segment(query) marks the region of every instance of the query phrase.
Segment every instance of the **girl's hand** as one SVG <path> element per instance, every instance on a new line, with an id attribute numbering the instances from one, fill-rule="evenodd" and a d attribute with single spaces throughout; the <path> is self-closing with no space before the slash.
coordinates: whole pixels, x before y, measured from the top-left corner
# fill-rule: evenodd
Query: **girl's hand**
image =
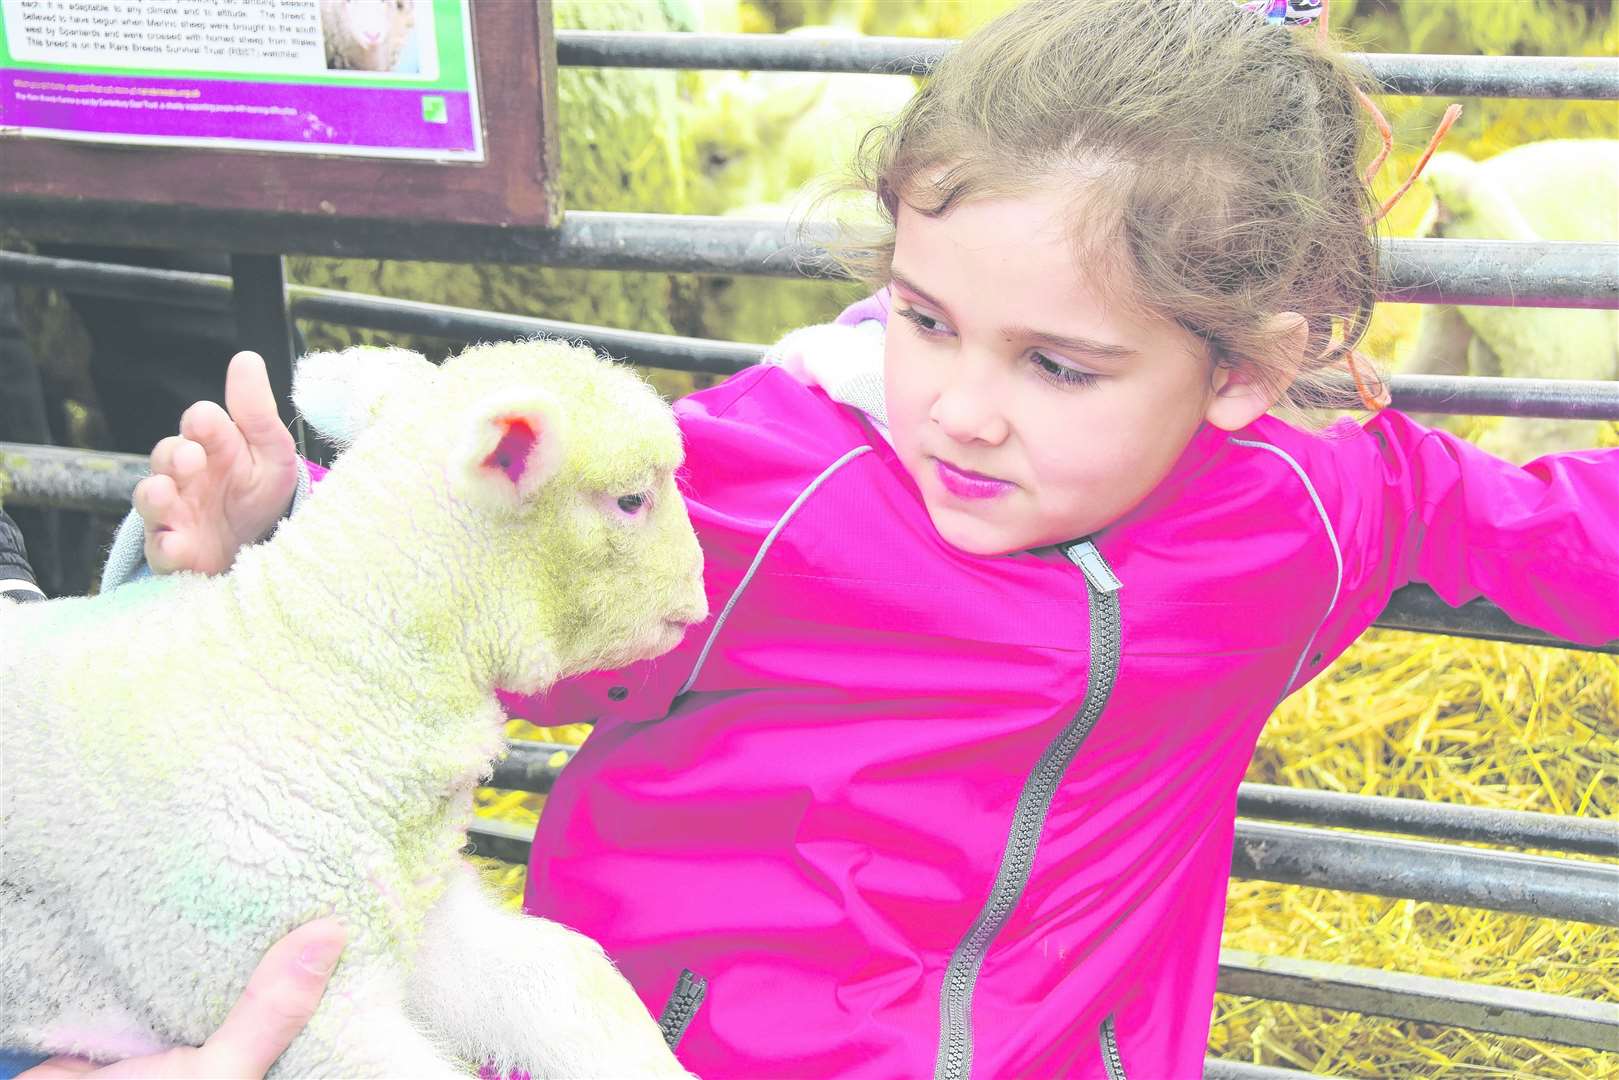
<path id="1" fill-rule="evenodd" d="M 202 1047 L 173 1049 L 104 1066 L 76 1057 L 54 1057 L 19 1075 L 17 1080 L 58 1080 L 70 1077 L 121 1078 L 171 1078 L 175 1080 L 218 1080 L 222 1078 L 261 1078 L 302 1029 L 319 1005 L 329 976 L 346 942 L 345 930 L 335 919 L 319 919 L 294 930 L 269 949 L 256 968 L 243 993 L 219 1029 Z"/>
<path id="2" fill-rule="evenodd" d="M 239 548 L 263 538 L 288 510 L 297 482 L 296 445 L 279 417 L 263 360 L 256 353 L 242 352 L 233 357 L 227 372 L 225 396 L 229 412 L 212 402 L 198 402 L 184 412 L 179 434 L 161 440 L 151 452 L 151 475 L 135 486 L 134 504 L 145 524 L 145 556 L 152 571 L 161 574 L 184 570 L 213 574 L 229 568 Z"/>

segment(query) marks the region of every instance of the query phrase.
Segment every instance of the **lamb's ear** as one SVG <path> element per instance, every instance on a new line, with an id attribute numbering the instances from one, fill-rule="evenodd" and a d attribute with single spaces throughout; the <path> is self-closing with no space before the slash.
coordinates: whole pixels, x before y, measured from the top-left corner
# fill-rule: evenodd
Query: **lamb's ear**
<path id="1" fill-rule="evenodd" d="M 382 402 L 397 390 L 419 380 L 425 380 L 436 371 L 435 366 L 419 353 L 395 347 L 354 346 L 336 353 L 318 352 L 305 355 L 297 363 L 293 377 L 292 400 L 305 421 L 335 446 L 346 447 L 373 421 Z"/>
<path id="2" fill-rule="evenodd" d="M 537 388 L 513 388 L 491 395 L 465 414 L 461 436 L 453 450 L 449 465 L 451 489 L 471 501 L 495 508 L 516 509 L 533 497 L 560 468 L 566 436 L 560 409 L 549 395 Z"/>

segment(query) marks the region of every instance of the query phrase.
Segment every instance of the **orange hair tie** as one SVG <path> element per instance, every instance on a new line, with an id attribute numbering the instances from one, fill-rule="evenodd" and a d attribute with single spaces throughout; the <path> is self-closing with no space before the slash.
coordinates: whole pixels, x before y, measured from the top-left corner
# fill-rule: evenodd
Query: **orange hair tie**
<path id="1" fill-rule="evenodd" d="M 1377 373 L 1370 360 L 1357 350 L 1350 349 L 1345 356 L 1343 361 L 1353 380 L 1361 402 L 1367 410 L 1375 413 L 1392 405 L 1391 395 L 1387 384 Z"/>
<path id="2" fill-rule="evenodd" d="M 1292 27 L 1313 26 L 1318 47 L 1328 46 L 1328 0 L 1240 0 L 1239 5 L 1244 11 L 1263 17 L 1271 24 Z M 1391 406 L 1391 394 L 1385 381 L 1378 375 L 1371 361 L 1356 349 L 1345 351 L 1343 362 L 1353 381 L 1361 403 L 1374 413 Z M 1385 200 L 1367 222 L 1368 227 L 1383 219 L 1413 185 L 1463 110 L 1459 104 L 1451 104 L 1446 110 L 1415 167 L 1398 189 Z M 1381 148 L 1362 176 L 1363 183 L 1369 189 L 1392 151 L 1394 140 L 1392 129 L 1383 113 L 1369 95 L 1357 88 L 1355 92 L 1360 103 L 1370 114 L 1381 138 Z"/>

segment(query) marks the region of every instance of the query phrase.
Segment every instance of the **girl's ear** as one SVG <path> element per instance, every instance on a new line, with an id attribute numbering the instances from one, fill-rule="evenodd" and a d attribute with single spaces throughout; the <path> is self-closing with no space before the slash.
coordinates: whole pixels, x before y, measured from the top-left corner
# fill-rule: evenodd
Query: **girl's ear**
<path id="1" fill-rule="evenodd" d="M 536 388 L 512 388 L 486 398 L 467 413 L 462 422 L 462 435 L 452 450 L 449 466 L 451 489 L 456 495 L 492 509 L 519 510 L 555 475 L 561 464 L 565 442 L 559 410 L 550 396 Z"/>
<path id="2" fill-rule="evenodd" d="M 1212 392 L 1204 418 L 1213 426 L 1228 431 L 1236 431 L 1252 423 L 1269 411 L 1283 395 L 1303 360 L 1308 340 L 1308 328 L 1303 316 L 1295 312 L 1283 312 L 1271 317 L 1265 328 L 1266 335 L 1273 343 L 1271 355 L 1272 370 L 1280 376 L 1273 380 L 1257 378 L 1255 367 L 1239 363 L 1216 367 Z"/>

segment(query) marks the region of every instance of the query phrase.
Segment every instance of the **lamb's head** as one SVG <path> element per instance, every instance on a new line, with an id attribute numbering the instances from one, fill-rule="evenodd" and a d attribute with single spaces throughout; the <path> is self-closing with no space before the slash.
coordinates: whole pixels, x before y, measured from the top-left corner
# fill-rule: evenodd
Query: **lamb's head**
<path id="1" fill-rule="evenodd" d="M 671 408 L 631 369 L 559 340 L 476 345 L 438 367 L 405 350 L 354 349 L 304 358 L 295 377 L 294 400 L 307 420 L 345 448 L 322 487 L 344 492 L 368 517 L 350 527 L 395 530 L 389 548 L 404 555 L 415 596 L 498 687 L 532 693 L 562 676 L 654 656 L 676 645 L 689 625 L 706 617 L 701 554 L 674 476 L 683 454 Z M 442 589 L 442 608 L 429 598 Z"/>
<path id="2" fill-rule="evenodd" d="M 1422 175 L 1422 182 L 1433 193 L 1434 203 L 1419 227 L 1419 236 L 1455 239 L 1509 239 L 1531 241 L 1539 238 L 1503 187 L 1475 162 L 1461 154 L 1447 152 L 1434 155 Z"/>

